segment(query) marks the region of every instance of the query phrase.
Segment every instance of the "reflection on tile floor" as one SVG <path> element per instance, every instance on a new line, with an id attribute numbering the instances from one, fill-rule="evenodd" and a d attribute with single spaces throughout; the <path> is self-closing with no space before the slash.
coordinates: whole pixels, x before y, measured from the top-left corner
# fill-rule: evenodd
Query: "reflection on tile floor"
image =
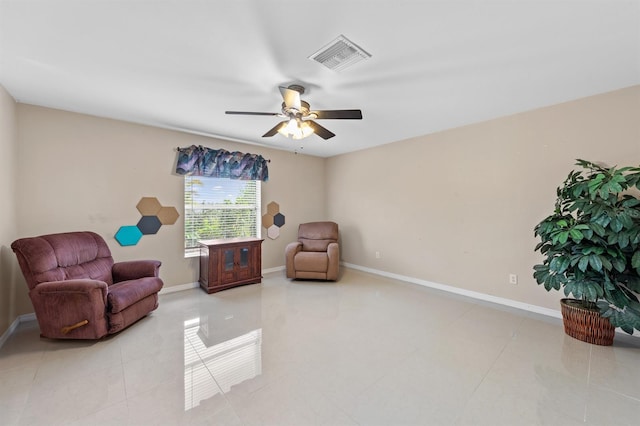
<path id="1" fill-rule="evenodd" d="M 59 341 L 41 339 L 35 322 L 22 324 L 0 350 L 0 424 L 7 425 L 303 425 L 634 425 L 640 422 L 640 339 L 617 334 L 614 347 L 593 346 L 565 336 L 560 321 L 484 303 L 345 268 L 339 283 L 289 282 L 281 272 L 266 275 L 262 284 L 245 286 L 210 295 L 196 289 L 161 296 L 159 310 L 119 334 L 97 342 Z"/>

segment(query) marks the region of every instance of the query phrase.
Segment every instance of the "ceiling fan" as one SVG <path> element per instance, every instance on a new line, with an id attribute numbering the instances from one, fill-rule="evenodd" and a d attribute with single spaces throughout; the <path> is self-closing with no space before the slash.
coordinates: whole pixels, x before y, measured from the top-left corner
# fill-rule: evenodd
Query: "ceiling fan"
<path id="1" fill-rule="evenodd" d="M 281 93 L 283 98 L 282 109 L 280 113 L 262 112 L 228 111 L 224 113 L 235 115 L 257 115 L 278 116 L 286 119 L 275 126 L 264 134 L 263 137 L 271 137 L 278 133 L 294 139 L 302 139 L 314 133 L 326 140 L 335 136 L 331 131 L 313 121 L 321 119 L 362 119 L 362 115 L 361 110 L 356 109 L 342 110 L 311 110 L 308 102 L 301 100 L 301 96 L 304 92 L 304 87 L 296 84 L 285 87 L 279 87 Z"/>

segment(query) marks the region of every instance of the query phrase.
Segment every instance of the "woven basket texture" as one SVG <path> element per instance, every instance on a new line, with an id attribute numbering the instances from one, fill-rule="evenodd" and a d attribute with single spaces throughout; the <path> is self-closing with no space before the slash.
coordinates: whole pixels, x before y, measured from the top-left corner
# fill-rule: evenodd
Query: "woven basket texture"
<path id="1" fill-rule="evenodd" d="M 567 303 L 573 299 L 561 299 L 561 309 L 565 333 L 570 336 L 585 342 L 598 345 L 609 346 L 613 344 L 615 333 L 615 327 L 612 326 L 608 319 L 600 316 L 599 312 L 582 307 Z"/>

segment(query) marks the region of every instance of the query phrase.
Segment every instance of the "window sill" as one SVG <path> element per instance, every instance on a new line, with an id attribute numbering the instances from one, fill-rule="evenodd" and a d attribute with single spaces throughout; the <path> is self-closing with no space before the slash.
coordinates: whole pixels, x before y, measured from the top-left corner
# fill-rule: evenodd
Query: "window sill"
<path id="1" fill-rule="evenodd" d="M 199 249 L 195 248 L 197 249 L 185 249 L 185 252 L 184 257 L 186 258 L 190 258 L 199 257 L 200 254 Z"/>

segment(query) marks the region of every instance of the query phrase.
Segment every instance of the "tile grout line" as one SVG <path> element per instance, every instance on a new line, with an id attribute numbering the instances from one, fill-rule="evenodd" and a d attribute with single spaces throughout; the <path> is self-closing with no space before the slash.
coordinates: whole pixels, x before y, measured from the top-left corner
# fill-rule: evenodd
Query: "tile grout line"
<path id="1" fill-rule="evenodd" d="M 587 415 L 588 411 L 589 399 L 591 391 L 591 385 L 590 381 L 591 371 L 591 367 L 593 356 L 593 346 L 589 346 L 589 359 L 586 380 L 587 378 L 587 389 L 586 398 L 587 398 L 585 402 L 583 416 L 583 422 L 586 423 L 587 421 Z"/>
<path id="2" fill-rule="evenodd" d="M 454 420 L 454 424 L 458 424 L 457 423 L 459 419 L 465 411 L 467 406 L 479 388 L 484 382 L 489 373 L 490 373 L 509 345 L 510 345 L 525 319 L 521 318 L 518 326 L 512 336 L 504 345 L 501 350 L 487 370 L 483 374 L 481 379 L 470 394 L 465 403 L 463 408 L 458 412 L 458 414 Z"/>

